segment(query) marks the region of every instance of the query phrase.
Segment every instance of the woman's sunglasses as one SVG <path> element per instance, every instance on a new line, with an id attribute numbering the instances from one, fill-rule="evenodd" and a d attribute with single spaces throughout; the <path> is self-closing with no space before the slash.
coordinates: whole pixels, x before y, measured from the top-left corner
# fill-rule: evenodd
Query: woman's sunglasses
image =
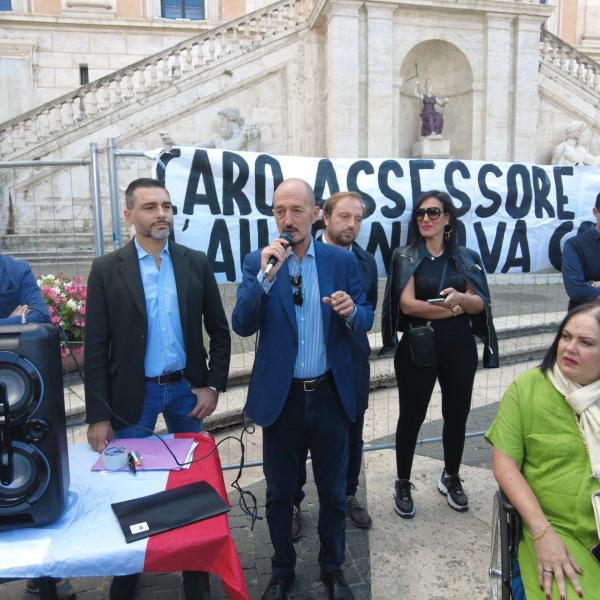
<path id="1" fill-rule="evenodd" d="M 426 214 L 430 220 L 437 220 L 441 215 L 445 211 L 437 207 L 431 207 L 426 209 L 420 208 L 415 210 L 415 221 L 423 221 Z"/>

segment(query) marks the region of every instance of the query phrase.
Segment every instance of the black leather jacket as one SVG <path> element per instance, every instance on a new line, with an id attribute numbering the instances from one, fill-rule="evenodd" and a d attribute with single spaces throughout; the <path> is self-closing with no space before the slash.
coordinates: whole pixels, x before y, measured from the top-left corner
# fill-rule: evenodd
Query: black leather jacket
<path id="1" fill-rule="evenodd" d="M 382 310 L 382 334 L 384 347 L 394 347 L 398 344 L 397 331 L 406 331 L 406 317 L 400 310 L 400 296 L 410 278 L 426 256 L 424 245 L 420 242 L 394 250 L 388 274 Z M 499 367 L 498 344 L 492 316 L 490 294 L 485 272 L 479 255 L 472 250 L 462 246 L 452 246 L 449 259 L 455 266 L 457 270 L 472 287 L 476 294 L 481 297 L 485 305 L 484 311 L 476 315 L 469 315 L 473 333 L 481 339 L 484 344 L 483 366 L 487 368 Z"/>

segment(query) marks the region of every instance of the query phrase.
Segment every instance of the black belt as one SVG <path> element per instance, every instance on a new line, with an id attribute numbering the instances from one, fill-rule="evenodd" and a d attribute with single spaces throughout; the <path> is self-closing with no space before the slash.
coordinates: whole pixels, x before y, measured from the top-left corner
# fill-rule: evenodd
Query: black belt
<path id="1" fill-rule="evenodd" d="M 161 384 L 165 384 L 174 383 L 178 382 L 182 380 L 184 376 L 183 370 L 179 370 L 174 372 L 164 373 L 158 376 L 152 377 L 145 377 L 146 381 Z"/>
<path id="2" fill-rule="evenodd" d="M 292 378 L 292 388 L 295 389 L 306 392 L 314 392 L 326 386 L 333 385 L 333 377 L 330 370 L 318 377 L 313 379 L 302 379 Z"/>

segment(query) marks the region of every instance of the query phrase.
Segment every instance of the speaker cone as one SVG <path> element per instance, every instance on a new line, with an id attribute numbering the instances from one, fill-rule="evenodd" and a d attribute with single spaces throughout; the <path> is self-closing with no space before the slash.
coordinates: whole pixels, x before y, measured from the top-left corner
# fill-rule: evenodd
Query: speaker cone
<path id="1" fill-rule="evenodd" d="M 0 482 L 0 508 L 7 508 L 25 503 L 32 504 L 44 493 L 50 480 L 50 468 L 46 457 L 34 446 L 15 441 L 11 444 L 13 448 L 13 466 L 14 474 L 12 482 L 6 486 Z"/>
<path id="2" fill-rule="evenodd" d="M 34 412 L 42 397 L 42 380 L 37 368 L 28 360 L 13 352 L 4 351 L 0 353 L 0 383 L 4 384 L 8 401 L 10 426 L 14 426 L 24 421 L 26 417 Z"/>

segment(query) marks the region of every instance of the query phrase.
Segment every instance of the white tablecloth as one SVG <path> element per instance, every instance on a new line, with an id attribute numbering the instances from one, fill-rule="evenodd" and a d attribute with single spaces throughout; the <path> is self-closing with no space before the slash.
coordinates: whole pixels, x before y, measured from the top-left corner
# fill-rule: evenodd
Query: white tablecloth
<path id="1" fill-rule="evenodd" d="M 0 578 L 18 578 L 48 576 L 57 577 L 72 577 L 140 573 L 143 569 L 147 539 L 127 544 L 110 504 L 154 493 L 165 489 L 168 471 L 143 471 L 133 475 L 126 472 L 91 472 L 91 466 L 99 456 L 87 445 L 69 445 L 70 486 L 67 507 L 60 519 L 47 527 L 17 529 L 0 533 Z"/>

